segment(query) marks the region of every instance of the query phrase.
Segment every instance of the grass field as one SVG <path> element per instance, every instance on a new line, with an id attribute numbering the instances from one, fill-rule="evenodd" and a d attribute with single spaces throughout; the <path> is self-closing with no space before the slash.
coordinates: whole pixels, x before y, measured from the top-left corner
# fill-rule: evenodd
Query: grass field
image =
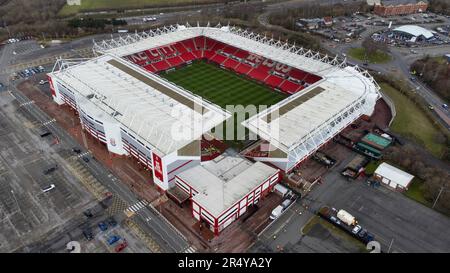
<path id="1" fill-rule="evenodd" d="M 188 66 L 183 67 L 171 72 L 161 74 L 161 76 L 210 101 L 220 106 L 225 109 L 227 105 L 241 105 L 245 106 L 252 105 L 265 105 L 269 106 L 277 103 L 288 96 L 274 91 L 268 87 L 240 76 L 228 70 L 222 69 L 215 65 L 200 61 Z"/>
<path id="2" fill-rule="evenodd" d="M 412 182 L 409 186 L 408 189 L 405 193 L 405 195 L 414 200 L 425 205 L 426 206 L 431 207 L 432 204 L 427 200 L 424 198 L 422 186 L 423 185 L 423 181 L 422 181 L 416 177 L 415 177 Z"/>
<path id="3" fill-rule="evenodd" d="M 439 133 L 438 129 L 433 126 L 430 121 L 422 110 L 404 95 L 386 83 L 381 83 L 380 85 L 384 93 L 392 99 L 395 105 L 397 115 L 396 116 L 392 124 L 391 129 L 395 132 L 408 137 L 413 137 L 423 144 L 432 154 L 439 158 L 440 158 L 445 147 L 443 144 L 440 144 L 435 141 L 435 136 Z"/>
<path id="4" fill-rule="evenodd" d="M 70 6 L 66 4 L 59 12 L 59 16 L 65 16 L 72 15 L 76 14 L 81 11 L 98 11 L 103 10 L 126 9 L 135 9 L 149 7 L 153 7 L 174 6 L 184 4 L 188 4 L 211 3 L 218 2 L 218 0 L 173 0 L 169 1 L 165 0 L 81 0 L 81 5 L 74 5 Z"/>
<path id="5" fill-rule="evenodd" d="M 249 105 L 256 105 L 258 113 L 259 105 L 269 106 L 277 103 L 288 96 L 274 91 L 268 87 L 248 79 L 233 72 L 220 68 L 216 65 L 202 61 L 198 61 L 189 66 L 185 66 L 173 71 L 161 74 L 161 76 L 174 83 L 192 92 L 225 109 L 229 105 L 234 106 L 241 105 L 245 107 Z M 243 128 L 235 117 L 234 122 L 234 140 L 228 143 L 237 148 L 241 147 L 242 142 L 236 139 L 237 135 Z M 246 136 L 249 130 L 244 130 Z M 228 131 L 224 126 L 224 132 Z M 250 116 L 247 114 L 245 120 Z"/>
<path id="6" fill-rule="evenodd" d="M 368 55 L 368 59 L 369 63 L 383 63 L 387 62 L 391 60 L 391 58 L 389 54 L 382 52 L 378 51 L 374 54 Z M 363 61 L 365 61 L 366 56 L 365 55 L 365 49 L 363 48 L 351 48 L 348 52 L 349 55 L 354 58 Z"/>

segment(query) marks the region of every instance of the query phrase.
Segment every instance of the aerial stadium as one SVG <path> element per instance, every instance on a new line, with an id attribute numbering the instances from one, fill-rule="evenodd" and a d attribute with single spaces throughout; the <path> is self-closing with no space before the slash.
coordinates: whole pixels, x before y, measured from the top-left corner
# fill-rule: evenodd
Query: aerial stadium
<path id="1" fill-rule="evenodd" d="M 83 129 L 103 143 L 111 154 L 134 157 L 152 173 L 154 183 L 164 192 L 181 202 L 191 201 L 193 218 L 205 221 L 216 235 L 244 213 L 248 207 L 262 200 L 280 180 L 282 175 L 290 172 L 358 118 L 372 115 L 376 102 L 380 98 L 379 87 L 368 72 L 335 57 L 331 57 L 232 26 L 191 26 L 187 24 L 166 27 L 94 43 L 93 49 L 97 57 L 87 60 L 58 60 L 52 72 L 48 76 L 53 100 L 60 105 L 69 105 L 79 116 Z M 257 137 L 251 141 L 245 140 L 242 149 L 229 147 L 214 131 L 234 116 L 227 109 L 227 105 L 267 105 L 238 124 Z"/>

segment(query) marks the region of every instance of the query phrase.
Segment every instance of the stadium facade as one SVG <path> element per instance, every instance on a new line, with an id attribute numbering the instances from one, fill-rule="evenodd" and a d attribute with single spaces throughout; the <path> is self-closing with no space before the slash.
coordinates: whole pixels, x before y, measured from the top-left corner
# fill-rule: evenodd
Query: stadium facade
<path id="1" fill-rule="evenodd" d="M 154 183 L 163 191 L 178 189 L 192 201 L 193 216 L 197 219 L 206 221 L 216 234 L 245 212 L 247 207 L 260 201 L 280 179 L 282 172 L 288 173 L 350 124 L 363 115 L 371 116 L 379 96 L 379 87 L 368 73 L 356 66 L 350 66 L 346 62 L 267 37 L 234 27 L 227 26 L 205 27 L 185 25 L 176 25 L 94 43 L 94 52 L 99 56 L 89 60 L 58 60 L 52 72 L 48 74 L 53 100 L 60 105 L 70 105 L 78 114 L 83 128 L 105 145 L 112 154 L 134 157 L 152 171 Z M 202 157 L 202 138 L 214 128 L 230 118 L 231 114 L 220 107 L 158 76 L 157 73 L 190 63 L 199 59 L 203 59 L 268 86 L 276 92 L 285 92 L 289 97 L 244 121 L 243 125 L 259 136 L 260 140 L 239 155 L 224 155 L 206 160 Z M 233 175 L 226 171 L 234 168 L 241 170 Z"/>

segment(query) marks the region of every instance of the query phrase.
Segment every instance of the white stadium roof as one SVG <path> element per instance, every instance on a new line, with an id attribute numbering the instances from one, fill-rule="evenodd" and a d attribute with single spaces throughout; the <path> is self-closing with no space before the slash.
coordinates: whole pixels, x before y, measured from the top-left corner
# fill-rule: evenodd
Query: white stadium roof
<path id="1" fill-rule="evenodd" d="M 145 50 L 202 35 L 231 45 L 253 53 L 322 77 L 321 80 L 247 120 L 243 124 L 281 150 L 287 153 L 302 144 L 311 152 L 318 144 L 317 140 L 320 133 L 321 143 L 329 138 L 323 134 L 343 128 L 344 124 L 336 125 L 350 113 L 371 114 L 376 101 L 379 97 L 379 87 L 368 73 L 356 66 L 350 66 L 344 61 L 314 52 L 264 36 L 229 26 L 207 27 L 196 27 L 177 25 L 141 33 L 129 34 L 116 39 L 95 42 L 94 50 L 107 55 L 70 68 L 64 73 L 58 72 L 54 74 L 65 82 L 69 83 L 85 97 L 94 90 L 107 97 L 97 104 L 107 112 L 112 107 L 124 115 L 119 121 L 131 128 L 163 153 L 168 153 L 186 145 L 190 141 L 175 141 L 170 137 L 166 137 L 171 132 L 166 129 L 177 120 L 169 114 L 171 107 L 167 107 L 169 103 L 180 104 L 158 93 L 155 98 L 151 95 L 155 90 L 146 91 L 147 85 L 126 74 L 119 71 L 107 62 L 112 59 L 161 84 L 167 86 L 179 93 L 191 98 L 195 96 L 126 61 L 118 58 Z M 205 100 L 202 104 L 211 111 L 203 115 L 202 122 L 210 121 L 207 125 L 203 125 L 204 132 L 214 124 L 218 124 L 224 119 L 225 113 Z M 269 121 L 266 115 L 280 109 L 280 117 Z M 274 133 L 272 129 L 276 126 L 273 120 L 279 121 L 281 131 Z M 333 126 L 335 130 L 327 130 L 327 126 Z M 144 124 L 153 124 L 149 130 Z M 304 145 L 309 140 L 313 145 Z M 140 86 L 139 92 L 133 85 Z M 188 112 L 196 112 L 184 109 Z"/>
<path id="2" fill-rule="evenodd" d="M 225 156 L 221 156 L 202 165 L 198 165 L 180 173 L 177 176 L 187 183 L 198 192 L 192 199 L 210 212 L 215 217 L 219 217 L 222 212 L 229 208 L 262 183 L 278 172 L 278 170 L 265 164 L 260 162 L 252 163 L 245 159 L 239 157 Z"/>
<path id="3" fill-rule="evenodd" d="M 411 35 L 415 37 L 423 36 L 427 39 L 429 39 L 433 37 L 434 36 L 433 32 L 422 27 L 415 25 L 403 25 L 405 26 L 401 26 L 394 29 L 392 30 L 399 32 L 403 32 Z"/>
<path id="4" fill-rule="evenodd" d="M 230 116 L 220 108 L 210 103 L 205 103 L 198 97 L 120 58 L 107 54 L 73 66 L 53 72 L 53 76 L 80 96 L 87 99 L 96 106 L 100 114 L 106 114 L 115 119 L 159 151 L 163 155 L 176 151 L 197 139 L 214 127 L 220 124 Z M 173 128 L 182 128 L 184 134 L 179 133 L 175 134 L 172 133 Z"/>

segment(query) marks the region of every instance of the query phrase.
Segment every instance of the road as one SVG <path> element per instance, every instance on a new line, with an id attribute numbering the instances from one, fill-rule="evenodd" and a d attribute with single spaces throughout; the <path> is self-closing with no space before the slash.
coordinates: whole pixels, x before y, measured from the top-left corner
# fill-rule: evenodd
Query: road
<path id="1" fill-rule="evenodd" d="M 149 207 L 144 207 L 137 212 L 135 218 L 142 229 L 150 234 L 158 243 L 164 252 L 183 252 L 190 246 L 182 234 L 181 234 L 160 215 L 153 209 Z M 110 192 L 118 196 L 131 206 L 141 201 L 133 192 L 107 169 L 95 159 L 91 159 L 88 163 L 79 158 L 79 160 L 85 167 L 89 169 L 93 176 L 99 180 Z M 61 142 L 68 147 L 78 147 L 79 145 L 70 135 L 55 122 L 47 123 L 47 127 L 54 135 L 58 137 Z M 52 119 L 49 116 L 32 103 L 27 109 L 37 120 L 43 123 Z M 10 86 L 10 93 L 17 99 L 19 103 L 25 103 L 29 100 L 14 87 L 16 86 Z"/>

